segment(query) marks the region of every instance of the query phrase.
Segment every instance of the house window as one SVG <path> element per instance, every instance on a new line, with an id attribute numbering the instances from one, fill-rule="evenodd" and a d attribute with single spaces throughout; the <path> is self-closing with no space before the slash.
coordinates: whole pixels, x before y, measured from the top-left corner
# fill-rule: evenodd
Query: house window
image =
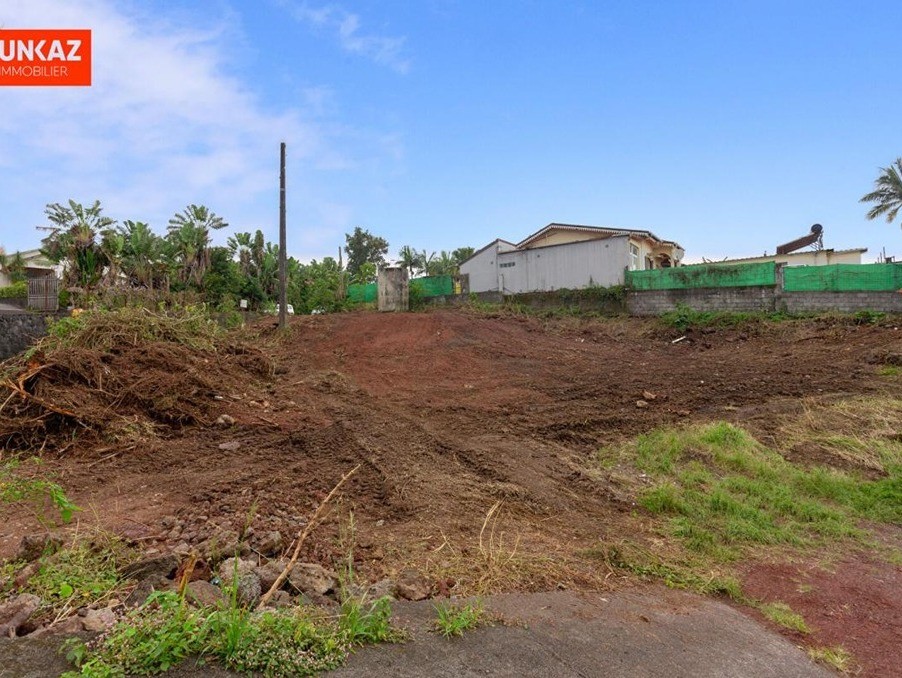
<path id="1" fill-rule="evenodd" d="M 629 245 L 630 256 L 630 260 L 629 264 L 630 270 L 639 270 L 639 247 L 631 242 Z"/>

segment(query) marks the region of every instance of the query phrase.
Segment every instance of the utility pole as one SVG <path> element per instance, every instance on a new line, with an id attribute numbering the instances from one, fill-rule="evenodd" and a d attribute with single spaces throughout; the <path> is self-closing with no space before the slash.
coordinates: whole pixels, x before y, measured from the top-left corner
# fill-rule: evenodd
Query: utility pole
<path id="1" fill-rule="evenodd" d="M 287 247 L 286 238 L 286 143 L 282 142 L 280 148 L 280 203 L 279 246 L 279 328 L 284 329 L 287 325 L 287 292 L 286 288 L 287 266 L 286 251 Z"/>

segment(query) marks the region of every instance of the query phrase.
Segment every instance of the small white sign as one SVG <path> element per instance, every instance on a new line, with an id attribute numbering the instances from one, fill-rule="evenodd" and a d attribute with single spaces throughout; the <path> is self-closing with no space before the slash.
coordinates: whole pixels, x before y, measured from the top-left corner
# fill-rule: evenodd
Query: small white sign
<path id="1" fill-rule="evenodd" d="M 248 306 L 248 300 L 244 299 L 240 299 L 240 308 L 243 310 L 247 310 Z"/>

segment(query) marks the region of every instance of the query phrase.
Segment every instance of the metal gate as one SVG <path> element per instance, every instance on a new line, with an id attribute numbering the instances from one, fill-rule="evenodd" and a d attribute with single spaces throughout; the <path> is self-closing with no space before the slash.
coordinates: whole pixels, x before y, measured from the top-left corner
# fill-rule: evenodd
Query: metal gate
<path id="1" fill-rule="evenodd" d="M 54 275 L 28 278 L 28 307 L 35 310 L 54 312 L 58 310 L 58 278 Z"/>

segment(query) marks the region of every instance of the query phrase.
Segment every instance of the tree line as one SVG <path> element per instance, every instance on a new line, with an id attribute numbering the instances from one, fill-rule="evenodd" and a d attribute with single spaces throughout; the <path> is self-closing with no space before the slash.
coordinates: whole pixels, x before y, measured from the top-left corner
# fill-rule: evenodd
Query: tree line
<path id="1" fill-rule="evenodd" d="M 171 216 L 165 234 L 157 234 L 147 222 L 127 220 L 119 222 L 105 215 L 99 200 L 88 206 L 70 200 L 68 204 L 48 203 L 45 212 L 49 225 L 41 227 L 49 233 L 42 241 L 41 253 L 53 263 L 62 265 L 62 288 L 78 303 L 84 303 L 93 296 L 111 290 L 151 290 L 161 295 L 183 292 L 194 293 L 210 305 L 227 310 L 237 308 L 239 299 L 246 299 L 252 311 L 271 307 L 278 298 L 278 244 L 267 242 L 261 230 L 231 234 L 225 246 L 212 246 L 212 232 L 227 227 L 228 223 L 206 206 L 192 204 Z M 347 306 L 347 285 L 375 282 L 378 267 L 387 264 L 388 241 L 357 226 L 353 232 L 345 235 L 345 246 L 338 249 L 338 259 L 327 257 L 304 264 L 293 257 L 287 257 L 287 297 L 297 313 L 340 310 Z M 412 276 L 456 274 L 460 263 L 473 253 L 473 248 L 465 247 L 435 255 L 406 246 L 399 251 L 398 264 L 406 268 Z M 14 274 L 14 280 L 22 277 L 22 256 L 0 254 L 0 266 Z"/>

